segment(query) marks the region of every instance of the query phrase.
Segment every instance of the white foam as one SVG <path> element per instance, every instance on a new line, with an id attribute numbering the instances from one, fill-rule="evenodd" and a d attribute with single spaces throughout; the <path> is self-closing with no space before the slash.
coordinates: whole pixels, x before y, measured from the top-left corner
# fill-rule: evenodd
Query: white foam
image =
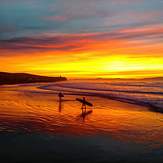
<path id="1" fill-rule="evenodd" d="M 140 104 L 147 105 L 158 108 L 163 108 L 163 82 L 161 81 L 156 80 L 152 81 L 144 80 L 140 81 L 132 80 L 127 81 L 127 80 L 123 81 L 105 80 L 106 81 L 100 80 L 90 80 L 86 81 L 78 80 L 71 81 L 52 84 L 42 87 L 45 89 L 51 90 L 55 90 L 56 92 L 56 89 L 65 91 L 65 92 L 73 94 L 90 95 L 104 97 L 112 98 L 117 99 L 123 101 Z"/>

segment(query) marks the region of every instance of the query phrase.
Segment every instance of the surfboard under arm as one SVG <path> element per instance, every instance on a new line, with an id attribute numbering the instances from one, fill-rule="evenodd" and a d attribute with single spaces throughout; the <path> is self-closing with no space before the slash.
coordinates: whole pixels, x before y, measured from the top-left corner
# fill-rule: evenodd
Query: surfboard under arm
<path id="1" fill-rule="evenodd" d="M 76 100 L 83 104 L 90 106 L 93 106 L 93 104 L 85 100 L 78 98 L 76 98 Z"/>

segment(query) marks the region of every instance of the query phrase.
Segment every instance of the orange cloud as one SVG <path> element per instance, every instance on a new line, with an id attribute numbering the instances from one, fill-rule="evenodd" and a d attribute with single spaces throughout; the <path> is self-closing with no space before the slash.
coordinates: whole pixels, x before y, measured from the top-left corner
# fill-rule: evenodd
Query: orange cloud
<path id="1" fill-rule="evenodd" d="M 55 75 L 63 74 L 71 77 L 84 76 L 88 77 L 91 74 L 95 76 L 107 76 L 103 74 L 111 75 L 112 77 L 125 76 L 123 77 L 130 76 L 129 73 L 137 72 L 137 76 L 145 76 L 145 74 L 140 72 L 146 72 L 147 76 L 155 76 L 160 75 L 163 69 L 163 48 L 160 40 L 163 35 L 163 31 L 162 24 L 158 26 L 154 26 L 139 28 L 135 28 L 115 31 L 106 33 L 106 32 L 89 33 L 65 34 L 50 35 L 48 34 L 42 36 L 24 37 L 0 41 L 0 49 L 1 53 L 0 56 L 1 62 L 0 69 L 4 71 L 28 72 L 40 74 Z M 156 72 L 156 74 L 152 73 L 147 72 Z"/>

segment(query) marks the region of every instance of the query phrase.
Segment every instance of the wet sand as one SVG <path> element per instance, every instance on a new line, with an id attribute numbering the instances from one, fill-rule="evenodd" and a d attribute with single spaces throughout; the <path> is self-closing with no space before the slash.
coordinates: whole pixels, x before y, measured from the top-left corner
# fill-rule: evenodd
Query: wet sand
<path id="1" fill-rule="evenodd" d="M 26 85 L 8 86 L 1 86 L 0 97 L 0 159 L 4 162 L 52 162 L 56 161 L 61 162 L 65 162 L 69 161 L 74 162 L 132 162 L 147 162 L 152 161 L 159 162 L 163 162 L 163 114 L 152 112 L 146 107 L 126 103 L 98 97 L 91 96 L 85 97 L 94 104 L 93 111 L 89 107 L 86 114 L 82 114 L 81 105 L 79 102 L 75 101 L 75 98 L 82 96 L 66 93 L 63 103 L 59 103 L 57 95 L 58 90 L 56 91 L 45 90 L 37 88 L 45 84 L 24 84 Z"/>

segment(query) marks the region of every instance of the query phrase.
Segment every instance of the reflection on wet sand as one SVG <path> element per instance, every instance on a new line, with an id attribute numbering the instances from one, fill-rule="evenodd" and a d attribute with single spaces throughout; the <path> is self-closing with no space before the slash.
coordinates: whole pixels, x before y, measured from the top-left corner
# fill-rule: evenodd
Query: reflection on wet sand
<path id="1" fill-rule="evenodd" d="M 61 99 L 60 98 L 58 103 L 59 103 L 58 111 L 61 112 L 64 106 L 63 100 Z"/>
<path id="2" fill-rule="evenodd" d="M 96 134 L 97 132 L 103 134 L 111 135 L 116 138 L 126 141 L 133 141 L 137 142 L 146 143 L 163 144 L 163 114 L 151 112 L 145 107 L 124 103 L 103 98 L 93 97 L 85 97 L 94 104 L 93 111 L 89 110 L 81 110 L 81 103 L 75 100 L 76 97 L 82 98 L 81 96 L 71 95 L 65 94 L 64 99 L 58 101 L 58 92 L 54 93 L 54 92 L 40 90 L 35 87 L 30 86 L 30 91 L 27 91 L 27 87 L 16 87 L 12 86 L 14 87 L 10 90 L 10 88 L 1 88 L 0 97 L 0 132 L 13 132 L 20 131 L 33 133 L 32 132 L 50 133 L 53 134 L 57 132 L 59 133 L 76 134 Z M 86 123 L 81 122 L 81 118 Z"/>
<path id="3" fill-rule="evenodd" d="M 86 155 L 88 162 L 96 162 L 98 159 L 100 163 L 103 158 L 108 162 L 119 159 L 125 160 L 129 159 L 133 163 L 133 158 L 137 157 L 144 161 L 144 159 L 152 158 L 154 161 L 147 160 L 147 162 L 155 162 L 158 160 L 162 159 L 163 151 L 162 146 L 163 148 L 163 114 L 152 112 L 146 107 L 139 106 L 98 97 L 92 96 L 86 96 L 86 99 L 94 104 L 93 109 L 91 107 L 81 108 L 81 103 L 75 100 L 77 98 L 82 100 L 82 96 L 69 94 L 64 91 L 65 97 L 60 99 L 58 96 L 58 91 L 46 91 L 40 90 L 36 87 L 12 86 L 12 88 L 1 88 L 0 95 L 0 146 L 5 149 L 3 154 L 0 151 L 0 161 L 6 154 L 6 159 L 13 155 L 17 157 L 15 162 L 22 162 L 28 158 L 35 160 L 46 162 L 49 157 L 55 159 L 48 162 L 58 162 L 58 157 L 63 159 L 66 162 L 76 156 L 76 162 L 80 162 L 81 158 L 84 160 Z M 25 156 L 21 155 L 23 160 L 19 160 L 20 156 L 16 151 L 23 151 L 28 155 Z M 38 152 L 33 154 L 33 149 Z M 17 147 L 17 150 L 11 148 Z M 28 154 L 32 154 L 30 158 Z"/>
<path id="4" fill-rule="evenodd" d="M 85 119 L 88 115 L 92 114 L 93 110 L 88 110 L 82 109 L 82 114 L 81 112 L 80 117 L 84 118 L 83 119 L 84 122 L 85 120 Z"/>
<path id="5" fill-rule="evenodd" d="M 155 156 L 151 159 L 156 160 L 156 156 L 159 161 L 163 154 L 162 145 L 163 147 L 163 114 L 151 112 L 145 107 L 125 103 L 92 96 L 86 96 L 86 99 L 94 104 L 93 109 L 91 107 L 81 108 L 81 103 L 75 100 L 77 98 L 82 100 L 82 96 L 72 95 L 65 92 L 65 98 L 58 98 L 58 91 L 54 92 L 40 90 L 33 86 L 33 88 L 27 89 L 29 87 L 14 87 L 12 88 L 1 88 L 0 95 L 0 146 L 5 149 L 4 153 L 0 153 L 0 159 L 6 155 L 6 157 L 15 155 L 17 157 L 15 162 L 23 162 L 19 160 L 20 156 L 17 152 L 18 151 L 31 154 L 30 159 L 46 162 L 57 162 L 58 157 L 62 158 L 66 163 L 68 157 L 70 161 L 76 155 L 76 162 L 80 162 L 81 158 L 85 159 L 86 154 L 88 156 L 87 160 L 90 162 L 101 161 L 104 157 L 107 162 L 114 160 L 117 161 L 117 158 L 125 160 L 131 159 L 137 157 L 141 159 L 148 158 L 148 156 L 141 155 L 145 153 Z M 26 160 L 30 155 L 22 156 L 22 160 Z M 43 152 L 38 154 L 37 152 L 32 156 L 33 150 Z M 48 157 L 55 159 L 53 160 L 48 161 Z M 17 146 L 17 151 L 11 148 Z M 10 141 L 14 139 L 14 144 Z M 71 146 L 74 150 L 69 150 Z M 158 149 L 159 155 L 155 155 L 158 154 L 156 149 Z M 41 140 L 37 143 L 32 143 L 37 141 Z M 55 156 L 55 152 L 59 152 Z M 49 155 L 49 148 L 51 152 Z"/>

